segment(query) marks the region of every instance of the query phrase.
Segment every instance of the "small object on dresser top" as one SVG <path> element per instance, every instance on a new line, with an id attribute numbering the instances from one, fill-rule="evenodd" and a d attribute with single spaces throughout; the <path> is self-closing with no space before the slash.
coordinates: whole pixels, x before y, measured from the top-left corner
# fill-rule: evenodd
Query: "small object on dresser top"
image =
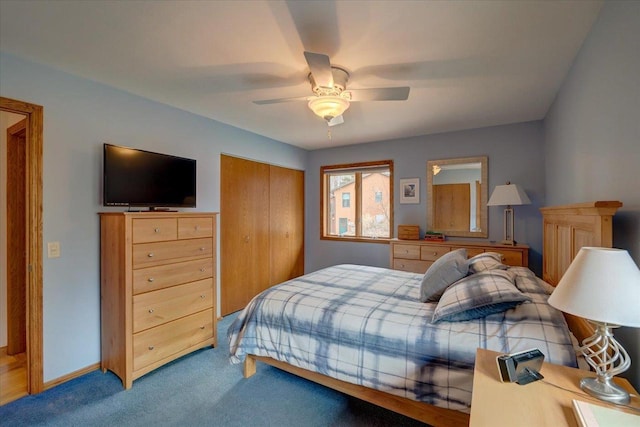
<path id="1" fill-rule="evenodd" d="M 574 413 L 579 427 L 623 427 L 640 426 L 640 415 L 635 415 L 610 408 L 574 399 L 572 401 Z"/>
<path id="2" fill-rule="evenodd" d="M 419 240 L 419 225 L 398 225 L 398 239 L 405 240 Z"/>
<path id="3" fill-rule="evenodd" d="M 424 240 L 433 241 L 443 241 L 445 240 L 445 236 L 444 234 L 439 232 L 427 231 L 424 236 Z"/>

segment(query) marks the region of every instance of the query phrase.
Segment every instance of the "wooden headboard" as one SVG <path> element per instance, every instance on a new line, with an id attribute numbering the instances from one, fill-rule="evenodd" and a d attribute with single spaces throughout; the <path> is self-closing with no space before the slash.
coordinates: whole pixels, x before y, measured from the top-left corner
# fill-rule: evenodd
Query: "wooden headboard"
<path id="1" fill-rule="evenodd" d="M 587 246 L 604 247 L 612 247 L 612 217 L 623 204 L 618 201 L 597 201 L 592 202 L 541 208 L 543 219 L 543 279 L 551 285 L 556 286 L 581 247 Z M 592 326 L 583 319 L 564 313 L 571 330 L 580 341 L 592 335 L 594 330 Z"/>

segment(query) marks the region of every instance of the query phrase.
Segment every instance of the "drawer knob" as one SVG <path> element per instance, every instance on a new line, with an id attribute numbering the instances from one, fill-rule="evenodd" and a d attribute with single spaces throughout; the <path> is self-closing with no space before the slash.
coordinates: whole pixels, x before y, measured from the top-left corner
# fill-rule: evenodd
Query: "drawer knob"
<path id="1" fill-rule="evenodd" d="M 203 267 L 204 268 L 200 268 L 201 273 L 202 272 L 205 272 L 205 268 Z"/>
<path id="2" fill-rule="evenodd" d="M 250 236 L 244 236 L 244 240 L 247 244 L 248 243 L 250 238 L 248 237 Z"/>
<path id="3" fill-rule="evenodd" d="M 205 329 L 205 326 L 204 325 L 199 328 L 203 330 Z"/>
<path id="4" fill-rule="evenodd" d="M 159 233 L 160 232 L 160 228 L 155 228 L 154 231 L 155 233 Z"/>
<path id="5" fill-rule="evenodd" d="M 203 299 L 205 298 L 205 295 L 200 295 L 200 298 Z"/>
<path id="6" fill-rule="evenodd" d="M 148 349 L 150 350 L 154 350 L 155 347 L 153 346 L 149 346 Z"/>
<path id="7" fill-rule="evenodd" d="M 205 248 L 204 247 L 200 247 L 200 250 L 201 252 L 205 250 Z"/>
<path id="8" fill-rule="evenodd" d="M 155 311 L 153 309 L 149 309 L 148 311 L 149 313 L 153 313 Z"/>
<path id="9" fill-rule="evenodd" d="M 153 258 L 154 257 L 154 253 L 149 253 L 148 256 L 149 258 Z"/>
<path id="10" fill-rule="evenodd" d="M 199 226 L 197 225 L 194 227 L 197 232 L 199 230 Z"/>
<path id="11" fill-rule="evenodd" d="M 437 254 L 437 252 L 433 252 L 433 256 L 436 256 Z"/>
<path id="12" fill-rule="evenodd" d="M 154 282 L 154 278 L 153 277 L 149 277 L 148 280 L 148 282 Z"/>

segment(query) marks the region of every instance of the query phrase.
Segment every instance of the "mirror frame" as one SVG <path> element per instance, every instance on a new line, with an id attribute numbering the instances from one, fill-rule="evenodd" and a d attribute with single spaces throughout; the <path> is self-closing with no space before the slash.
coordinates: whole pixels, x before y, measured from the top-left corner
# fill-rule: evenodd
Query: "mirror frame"
<path id="1" fill-rule="evenodd" d="M 478 157 L 454 158 L 450 159 L 432 160 L 427 161 L 427 231 L 433 230 L 434 218 L 433 185 L 433 166 L 437 164 L 444 165 L 471 163 L 481 163 L 481 204 L 480 208 L 481 212 L 480 225 L 481 231 L 437 230 L 446 236 L 488 238 L 488 212 L 487 208 L 488 192 L 488 160 L 487 156 L 480 156 Z"/>

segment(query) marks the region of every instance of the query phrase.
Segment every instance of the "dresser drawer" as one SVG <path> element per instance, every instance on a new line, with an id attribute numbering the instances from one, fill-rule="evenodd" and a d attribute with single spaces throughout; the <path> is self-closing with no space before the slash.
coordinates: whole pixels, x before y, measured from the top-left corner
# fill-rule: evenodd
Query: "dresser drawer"
<path id="1" fill-rule="evenodd" d="M 166 241 L 178 239 L 178 228 L 176 218 L 141 218 L 132 220 L 132 243 L 140 243 Z"/>
<path id="2" fill-rule="evenodd" d="M 420 257 L 422 260 L 433 261 L 437 260 L 440 257 L 450 251 L 450 248 L 446 246 L 421 246 L 421 252 Z"/>
<path id="3" fill-rule="evenodd" d="M 478 248 L 467 247 L 467 257 L 470 258 L 479 254 L 485 252 L 485 250 Z"/>
<path id="4" fill-rule="evenodd" d="M 178 218 L 178 239 L 185 239 L 207 237 L 213 237 L 213 218 L 197 217 L 192 218 Z"/>
<path id="5" fill-rule="evenodd" d="M 134 333 L 171 321 L 208 308 L 213 308 L 213 279 L 209 278 L 195 282 L 185 284 L 151 292 L 140 294 L 133 297 L 133 329 Z"/>
<path id="6" fill-rule="evenodd" d="M 521 266 L 525 265 L 523 262 L 523 253 L 520 251 L 513 251 L 502 249 L 497 251 L 502 254 L 503 258 L 502 263 L 512 266 Z"/>
<path id="7" fill-rule="evenodd" d="M 417 273 L 425 273 L 429 267 L 432 263 L 431 261 L 427 261 L 404 259 L 394 259 L 393 269 L 398 270 Z"/>
<path id="8" fill-rule="evenodd" d="M 200 258 L 212 257 L 213 251 L 212 238 L 197 239 L 178 240 L 167 242 L 146 243 L 133 245 L 133 268 L 139 268 L 162 264 L 169 262 L 177 262 Z"/>
<path id="9" fill-rule="evenodd" d="M 213 309 L 209 309 L 138 333 L 133 335 L 133 370 L 137 371 L 147 366 L 204 341 L 213 338 Z"/>
<path id="10" fill-rule="evenodd" d="M 177 263 L 166 264 L 158 266 L 133 270 L 133 293 L 136 294 L 147 292 L 211 277 L 214 275 L 213 268 L 214 265 L 213 258 L 206 258 L 197 260 Z"/>
<path id="11" fill-rule="evenodd" d="M 420 246 L 416 245 L 402 244 L 393 244 L 393 254 L 394 258 L 413 259 L 420 259 Z"/>

